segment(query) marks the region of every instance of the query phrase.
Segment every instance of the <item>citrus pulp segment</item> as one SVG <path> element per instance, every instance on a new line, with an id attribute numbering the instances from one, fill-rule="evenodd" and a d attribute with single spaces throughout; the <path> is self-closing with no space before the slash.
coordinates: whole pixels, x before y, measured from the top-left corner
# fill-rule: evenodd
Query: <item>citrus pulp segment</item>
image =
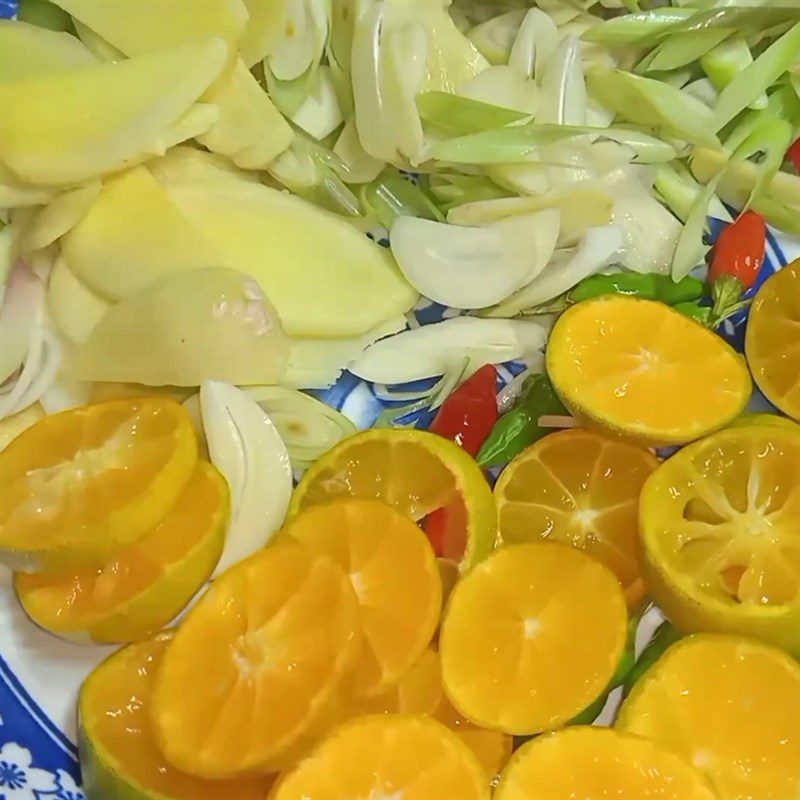
<path id="1" fill-rule="evenodd" d="M 658 465 L 656 457 L 646 449 L 610 439 L 591 431 L 572 429 L 545 436 L 514 459 L 502 472 L 494 490 L 498 508 L 499 539 L 508 545 L 545 539 L 564 541 L 594 556 L 616 574 L 625 591 L 629 607 L 635 606 L 645 592 L 641 576 L 638 510 L 640 491 L 645 481 Z"/>
<path id="2" fill-rule="evenodd" d="M 0 561 L 14 569 L 28 571 L 59 571 L 75 567 L 103 565 L 115 549 L 134 542 L 158 524 L 174 505 L 194 472 L 197 459 L 197 444 L 188 413 L 178 404 L 165 399 L 136 399 L 90 405 L 47 416 L 17 437 L 0 455 Z"/>
<path id="3" fill-rule="evenodd" d="M 649 669 L 624 702 L 617 721 L 619 729 L 646 737 L 684 757 L 706 776 L 717 796 L 723 800 L 784 800 L 800 795 L 800 667 L 796 661 L 778 649 L 744 637 L 719 634 L 697 634 L 677 642 Z"/>
<path id="4" fill-rule="evenodd" d="M 148 640 L 122 648 L 101 663 L 84 682 L 79 696 L 79 750 L 84 789 L 88 796 L 110 800 L 259 800 L 266 799 L 272 780 L 270 775 L 219 781 L 206 780 L 179 771 L 168 762 L 156 745 L 151 724 L 152 694 L 155 675 L 174 633 L 167 631 Z"/>
<path id="5" fill-rule="evenodd" d="M 330 800 L 349 800 L 353 798 L 401 798 L 405 800 L 488 800 L 489 789 L 484 772 L 471 751 L 455 734 L 440 723 L 423 716 L 389 714 L 361 717 L 339 727 L 306 758 L 277 782 L 270 800 L 296 800 L 303 797 Z"/>
<path id="6" fill-rule="evenodd" d="M 495 800 L 569 800 L 573 798 L 619 797 L 624 798 L 661 798 L 665 800 L 715 800 L 715 796 L 692 766 L 680 757 L 644 739 L 607 728 L 576 726 L 538 737 L 522 746 L 514 755 L 502 775 L 494 796 Z"/>
<path id="7" fill-rule="evenodd" d="M 549 339 L 546 356 L 547 372 L 559 396 L 576 417 L 604 430 L 647 446 L 681 444 L 698 438 L 725 425 L 743 410 L 751 394 L 751 379 L 742 358 L 718 335 L 663 303 L 614 294 L 576 304 L 559 316 Z"/>
<path id="8" fill-rule="evenodd" d="M 251 772 L 266 772 L 282 766 L 318 736 L 329 722 L 336 696 L 346 673 L 356 664 L 360 644 L 357 600 L 346 574 L 331 558 L 311 554 L 301 545 L 285 538 L 224 572 L 185 617 L 163 659 L 155 682 L 152 713 L 158 744 L 170 762 L 178 768 L 203 777 L 220 778 Z"/>
<path id="9" fill-rule="evenodd" d="M 800 431 L 774 424 L 731 427 L 684 448 L 663 463 L 646 482 L 639 502 L 645 571 L 650 593 L 674 624 L 684 632 L 715 630 L 743 633 L 770 641 L 798 655 L 800 646 Z"/>
<path id="10" fill-rule="evenodd" d="M 213 466 L 201 460 L 176 505 L 151 532 L 121 550 L 99 570 L 90 569 L 61 573 L 16 573 L 14 584 L 17 595 L 28 616 L 41 627 L 67 639 L 106 642 L 136 641 L 151 635 L 175 617 L 210 576 L 222 552 L 229 509 L 229 492 L 225 481 Z"/>
<path id="11" fill-rule="evenodd" d="M 607 568 L 581 551 L 560 543 L 547 542 L 509 546 L 501 549 L 464 576 L 452 592 L 442 625 L 439 642 L 444 689 L 456 709 L 479 726 L 525 736 L 558 727 L 569 721 L 602 693 L 618 666 L 626 641 L 626 602 L 618 580 Z"/>
<path id="12" fill-rule="evenodd" d="M 762 286 L 755 297 L 750 310 L 745 339 L 745 353 L 755 382 L 770 402 L 792 418 L 800 422 L 800 258 L 774 273 Z"/>
<path id="13" fill-rule="evenodd" d="M 433 551 L 424 533 L 412 520 L 390 506 L 375 500 L 345 499 L 306 508 L 285 526 L 283 533 L 298 541 L 313 554 L 329 557 L 341 567 L 348 576 L 358 600 L 363 638 L 361 657 L 353 676 L 352 689 L 355 695 L 377 695 L 399 680 L 421 656 L 432 640 L 441 614 L 442 585 Z"/>
<path id="14" fill-rule="evenodd" d="M 387 503 L 418 522 L 441 508 L 463 510 L 464 521 L 452 535 L 459 538 L 447 547 L 451 559 L 459 561 L 462 572 L 486 557 L 494 546 L 496 534 L 496 510 L 490 487 L 474 460 L 454 443 L 426 431 L 396 428 L 367 430 L 345 439 L 323 456 L 307 471 L 294 493 L 289 512 L 293 515 L 305 507 L 342 497 L 374 498 Z"/>

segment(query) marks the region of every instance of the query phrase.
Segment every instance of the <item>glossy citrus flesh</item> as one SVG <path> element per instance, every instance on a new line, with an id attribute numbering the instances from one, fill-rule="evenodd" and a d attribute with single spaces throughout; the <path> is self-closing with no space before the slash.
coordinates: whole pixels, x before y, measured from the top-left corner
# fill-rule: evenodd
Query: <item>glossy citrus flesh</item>
<path id="1" fill-rule="evenodd" d="M 572 429 L 545 436 L 514 459 L 501 474 L 494 491 L 498 506 L 499 534 L 502 543 L 511 544 L 547 539 L 563 541 L 585 551 L 603 563 L 616 574 L 625 591 L 630 607 L 638 603 L 645 591 L 641 575 L 638 508 L 640 491 L 645 481 L 658 465 L 656 457 L 646 449 L 610 439 L 592 431 Z"/>
<path id="2" fill-rule="evenodd" d="M 479 726 L 525 736 L 565 724 L 597 698 L 611 679 L 625 647 L 627 614 L 624 595 L 616 577 L 606 567 L 579 550 L 560 543 L 550 542 L 508 546 L 498 551 L 463 577 L 452 593 L 442 625 L 439 644 L 445 692 L 456 709 Z"/>
<path id="3" fill-rule="evenodd" d="M 87 569 L 61 573 L 16 573 L 15 588 L 24 610 L 38 625 L 58 635 L 100 642 L 124 642 L 146 638 L 175 617 L 210 576 L 222 552 L 228 515 L 229 497 L 228 487 L 219 472 L 206 461 L 198 461 L 196 470 L 173 509 L 150 533 L 124 548 L 100 569 Z"/>
<path id="4" fill-rule="evenodd" d="M 800 258 L 778 271 L 765 282 L 758 292 L 752 304 L 749 315 L 745 341 L 745 353 L 756 384 L 771 403 L 796 420 L 800 421 Z"/>
<path id="5" fill-rule="evenodd" d="M 75 566 L 102 566 L 115 549 L 135 541 L 155 527 L 174 505 L 194 472 L 197 459 L 197 443 L 187 412 L 178 404 L 165 399 L 134 399 L 91 405 L 47 416 L 22 433 L 0 454 L 0 559 L 13 568 L 27 571 L 62 570 Z"/>
<path id="6" fill-rule="evenodd" d="M 700 634 L 686 638 L 672 646 L 634 688 L 622 707 L 617 724 L 618 728 L 646 737 L 686 758 L 706 777 L 718 797 L 724 800 L 783 800 L 800 795 L 800 667 L 796 661 L 778 649 L 745 637 L 716 634 Z"/>
<path id="7" fill-rule="evenodd" d="M 311 552 L 333 559 L 348 576 L 359 602 L 363 643 L 360 659 L 352 681 L 353 692 L 359 695 L 376 695 L 393 684 L 414 665 L 431 642 L 441 614 L 442 585 L 432 548 L 424 533 L 412 520 L 381 501 L 349 498 L 307 508 L 291 520 L 284 530 L 285 534 L 300 542 Z"/>
<path id="8" fill-rule="evenodd" d="M 429 432 L 399 428 L 368 430 L 347 438 L 318 460 L 306 473 L 295 491 L 290 508 L 290 515 L 303 508 L 341 497 L 356 497 L 382 500 L 418 522 L 440 509 L 448 509 L 448 518 L 455 523 L 447 527 L 442 552 L 436 553 L 458 562 L 463 571 L 486 557 L 493 547 L 496 534 L 496 513 L 491 491 L 480 469 L 471 457 L 452 442 Z"/>
<path id="9" fill-rule="evenodd" d="M 663 303 L 616 295 L 578 303 L 562 314 L 554 326 L 547 347 L 547 371 L 560 398 L 579 418 L 616 434 L 651 446 L 686 443 L 721 427 L 742 411 L 752 393 L 750 375 L 741 357 L 718 335 Z"/>
<path id="10" fill-rule="evenodd" d="M 328 800 L 351 800 L 355 798 L 401 798 L 405 800 L 476 800 L 489 797 L 489 789 L 484 772 L 471 751 L 454 733 L 441 724 L 427 717 L 408 715 L 378 715 L 362 717 L 344 724 L 319 745 L 313 753 L 282 778 L 275 787 L 271 800 L 296 800 L 300 798 L 324 798 Z"/>
<path id="11" fill-rule="evenodd" d="M 649 741 L 607 728 L 577 726 L 539 737 L 527 743 L 517 751 L 504 771 L 494 796 L 496 800 L 571 800 L 575 798 L 658 798 L 664 800 L 715 800 L 715 796 L 698 773 L 688 762 Z"/>
<path id="12" fill-rule="evenodd" d="M 772 642 L 800 654 L 800 455 L 800 430 L 772 424 L 731 427 L 685 448 L 664 462 L 646 482 L 640 500 L 641 529 L 648 583 L 653 597 L 676 625 L 684 631 L 717 630 L 746 633 Z"/>
<path id="13" fill-rule="evenodd" d="M 271 777 L 262 776 L 220 781 L 209 781 L 179 771 L 168 762 L 155 744 L 150 718 L 155 675 L 172 636 L 170 631 L 146 641 L 131 645 L 115 653 L 94 670 L 82 685 L 79 702 L 80 729 L 79 734 L 80 758 L 85 787 L 90 796 L 112 800 L 169 798 L 177 800 L 265 800 L 272 782 Z"/>
<path id="14" fill-rule="evenodd" d="M 356 665 L 360 643 L 358 604 L 347 575 L 332 558 L 313 555 L 296 542 L 284 538 L 223 573 L 184 618 L 163 660 L 155 684 L 153 703 L 154 725 L 159 746 L 174 766 L 204 777 L 219 778 L 254 771 L 270 771 L 287 763 L 325 728 L 344 675 Z"/>

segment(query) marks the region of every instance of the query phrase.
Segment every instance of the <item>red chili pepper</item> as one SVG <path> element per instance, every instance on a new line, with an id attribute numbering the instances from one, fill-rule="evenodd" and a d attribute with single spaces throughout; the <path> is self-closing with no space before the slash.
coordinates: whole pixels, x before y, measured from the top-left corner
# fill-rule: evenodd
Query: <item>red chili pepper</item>
<path id="1" fill-rule="evenodd" d="M 800 138 L 798 138 L 789 148 L 786 155 L 788 159 L 794 166 L 797 171 L 800 172 Z"/>
<path id="2" fill-rule="evenodd" d="M 723 230 L 715 244 L 713 258 L 708 277 L 711 284 L 723 276 L 737 277 L 745 291 L 754 285 L 764 260 L 766 237 L 766 223 L 761 215 L 753 211 L 746 211 L 734 222 Z"/>
<path id="3" fill-rule="evenodd" d="M 496 398 L 496 371 L 493 365 L 485 365 L 476 372 L 447 398 L 430 426 L 430 430 L 455 442 L 471 455 L 475 456 L 499 417 Z"/>
<path id="4" fill-rule="evenodd" d="M 467 536 L 468 514 L 462 497 L 458 496 L 442 507 L 437 509 L 427 516 L 423 522 L 423 527 L 437 557 L 444 558 L 458 562 L 463 558 L 467 545 Z"/>

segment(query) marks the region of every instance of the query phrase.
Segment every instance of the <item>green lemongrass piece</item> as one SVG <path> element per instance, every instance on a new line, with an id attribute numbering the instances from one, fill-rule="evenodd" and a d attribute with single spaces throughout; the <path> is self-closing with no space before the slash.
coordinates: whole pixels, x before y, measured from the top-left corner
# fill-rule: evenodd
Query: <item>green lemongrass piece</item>
<path id="1" fill-rule="evenodd" d="M 582 36 L 582 40 L 612 45 L 625 45 L 634 44 L 646 37 L 658 32 L 668 31 L 672 27 L 692 17 L 695 13 L 695 9 L 671 8 L 660 8 L 612 18 L 604 21 L 585 32 Z"/>
<path id="2" fill-rule="evenodd" d="M 489 178 L 481 175 L 464 175 L 448 173 L 434 173 L 430 178 L 430 192 L 436 200 L 439 207 L 443 212 L 448 212 L 453 207 L 467 203 L 508 197 L 508 191 L 500 187 Z"/>
<path id="3" fill-rule="evenodd" d="M 428 408 L 430 403 L 430 398 L 426 397 L 415 402 L 395 407 L 384 409 L 378 416 L 373 425 L 374 428 L 388 428 L 394 426 L 397 420 L 403 417 Z"/>
<path id="4" fill-rule="evenodd" d="M 721 173 L 712 178 L 702 189 L 691 208 L 675 249 L 671 269 L 673 280 L 678 281 L 685 277 L 698 265 L 702 262 L 710 247 L 704 243 L 704 234 L 706 229 L 708 212 L 710 202 L 715 193 Z"/>
<path id="5" fill-rule="evenodd" d="M 501 14 L 478 25 L 469 32 L 467 37 L 491 65 L 500 65 L 507 64 L 518 31 L 526 14 L 525 9 L 517 9 Z"/>
<path id="6" fill-rule="evenodd" d="M 800 206 L 789 206 L 778 202 L 771 197 L 763 195 L 755 198 L 752 204 L 752 209 L 763 215 L 770 225 L 795 236 L 800 236 Z"/>
<path id="7" fill-rule="evenodd" d="M 446 371 L 440 383 L 438 384 L 438 388 L 430 403 L 430 411 L 436 411 L 460 384 L 466 378 L 470 363 L 470 358 L 466 356 Z"/>
<path id="8" fill-rule="evenodd" d="M 689 170 L 679 160 L 669 164 L 664 164 L 657 167 L 654 183 L 655 192 L 663 204 L 679 219 L 685 223 L 689 216 L 692 208 L 702 190 L 702 186 L 694 178 Z M 709 215 L 721 218 L 726 218 L 726 210 L 719 200 L 712 197 L 708 211 Z"/>
<path id="9" fill-rule="evenodd" d="M 748 66 L 740 72 L 735 77 L 722 91 L 714 111 L 711 123 L 714 131 L 718 131 L 755 100 L 795 63 L 800 52 L 800 23 L 798 23 L 771 45 Z"/>
<path id="10" fill-rule="evenodd" d="M 268 59 L 263 59 L 263 70 L 269 96 L 278 108 L 285 116 L 292 118 L 306 101 L 319 87 L 318 63 L 312 64 L 304 74 L 294 80 L 288 81 L 279 80 L 271 70 Z"/>
<path id="11" fill-rule="evenodd" d="M 743 159 L 751 159 L 757 155 L 757 176 L 743 211 L 750 207 L 754 200 L 762 194 L 766 186 L 770 183 L 782 164 L 787 150 L 793 139 L 792 127 L 787 121 L 779 119 L 766 119 L 762 125 L 746 138 L 737 150 L 739 157 Z"/>
<path id="12" fill-rule="evenodd" d="M 635 161 L 642 164 L 667 162 L 676 158 L 676 151 L 672 146 L 652 136 L 633 130 L 619 127 L 601 128 L 592 126 L 543 124 L 530 123 L 497 130 L 478 133 L 434 143 L 429 148 L 430 157 L 437 160 L 463 164 L 509 164 L 540 160 L 539 147 L 578 136 L 591 135 L 601 140 L 610 140 L 630 147 L 636 154 Z"/>
<path id="13" fill-rule="evenodd" d="M 418 185 L 406 178 L 399 172 L 390 168 L 386 170 L 374 181 L 363 188 L 361 198 L 376 215 L 381 224 L 389 230 L 398 216 L 408 216 L 443 222 L 444 215 Z"/>
<path id="14" fill-rule="evenodd" d="M 692 63 L 712 49 L 716 47 L 735 32 L 729 28 L 711 28 L 703 30 L 672 35 L 659 44 L 654 55 L 647 65 L 647 72 L 673 70 Z"/>
<path id="15" fill-rule="evenodd" d="M 684 93 L 697 100 L 710 109 L 714 107 L 718 99 L 719 94 L 709 79 L 705 78 L 701 78 L 686 85 L 682 90 Z"/>
<path id="16" fill-rule="evenodd" d="M 513 123 L 530 117 L 530 115 L 513 109 L 505 108 L 462 96 L 439 91 L 432 91 L 419 94 L 415 101 L 421 118 L 447 134 L 456 136 L 504 127 Z"/>
<path id="17" fill-rule="evenodd" d="M 727 136 L 723 140 L 723 147 L 730 152 L 735 151 L 744 141 L 748 137 L 766 121 L 776 119 L 785 120 L 791 125 L 793 130 L 800 130 L 800 100 L 789 85 L 783 85 L 770 93 L 765 109 L 750 110 L 742 114 L 734 126 L 728 130 Z"/>
<path id="18" fill-rule="evenodd" d="M 737 74 L 752 64 L 753 58 L 749 47 L 745 38 L 740 35 L 735 35 L 726 39 L 703 55 L 699 59 L 702 69 L 717 89 L 721 91 L 734 79 Z M 762 93 L 751 105 L 752 108 L 763 108 L 767 102 L 767 95 Z"/>
<path id="19" fill-rule="evenodd" d="M 587 71 L 587 83 L 590 93 L 604 105 L 629 122 L 660 127 L 681 140 L 710 147 L 719 147 L 720 143 L 711 128 L 713 118 L 711 110 L 699 101 L 666 84 L 619 70 L 602 67 L 594 67 Z"/>

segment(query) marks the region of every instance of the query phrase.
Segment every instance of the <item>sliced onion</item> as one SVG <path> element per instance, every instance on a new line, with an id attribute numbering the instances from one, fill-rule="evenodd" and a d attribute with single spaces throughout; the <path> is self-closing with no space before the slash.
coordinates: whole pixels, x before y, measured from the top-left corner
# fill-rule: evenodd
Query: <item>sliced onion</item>
<path id="1" fill-rule="evenodd" d="M 565 37 L 548 63 L 543 77 L 536 123 L 541 124 L 575 125 L 580 126 L 586 125 L 586 110 L 587 104 L 585 80 L 581 60 L 580 42 L 575 36 Z"/>
<path id="2" fill-rule="evenodd" d="M 0 310 L 0 384 L 4 384 L 22 365 L 32 347 L 32 342 L 37 326 L 41 324 L 44 301 L 44 284 L 28 267 L 25 263 L 20 261 L 11 270 Z"/>
<path id="3" fill-rule="evenodd" d="M 365 380 L 390 384 L 403 383 L 443 375 L 466 356 L 470 361 L 470 368 L 475 370 L 488 363 L 494 364 L 516 359 L 535 353 L 543 347 L 546 339 L 546 327 L 537 321 L 526 321 L 485 319 L 463 316 L 405 331 L 379 341 L 369 347 L 361 357 L 350 366 L 350 371 Z"/>
<path id="4" fill-rule="evenodd" d="M 538 80 L 542 79 L 545 68 L 557 48 L 559 40 L 559 31 L 552 19 L 539 8 L 532 8 L 526 14 L 520 26 L 510 52 L 507 63 L 525 77 L 534 77 Z"/>
<path id="5" fill-rule="evenodd" d="M 24 252 L 37 250 L 47 247 L 73 228 L 84 216 L 100 195 L 101 181 L 92 181 L 79 188 L 67 191 L 55 198 L 38 213 L 31 227 L 26 233 L 23 244 Z"/>
<path id="6" fill-rule="evenodd" d="M 502 65 L 489 68 L 479 73 L 459 89 L 458 94 L 482 102 L 518 111 L 527 115 L 535 114 L 539 105 L 539 91 L 536 83 L 532 79 L 522 76 L 519 71 L 509 66 Z"/>
<path id="7" fill-rule="evenodd" d="M 62 374 L 58 375 L 39 399 L 40 404 L 47 414 L 53 414 L 88 404 L 91 400 L 93 385 L 89 383 L 76 381 Z"/>
<path id="8" fill-rule="evenodd" d="M 488 313 L 489 317 L 506 317 L 513 316 L 525 310 L 542 304 L 566 292 L 583 279 L 599 271 L 613 260 L 624 243 L 622 229 L 614 224 L 590 229 L 576 250 L 554 258 L 545 270 L 529 284 L 507 300 Z"/>
<path id="9" fill-rule="evenodd" d="M 486 227 L 463 227 L 410 217 L 399 217 L 391 229 L 390 241 L 393 253 L 409 282 L 426 297 L 450 307 L 464 309 L 484 308 L 499 302 L 539 273 L 547 263 L 555 246 L 560 224 L 560 213 L 554 208 L 536 214 L 513 217 Z"/>

